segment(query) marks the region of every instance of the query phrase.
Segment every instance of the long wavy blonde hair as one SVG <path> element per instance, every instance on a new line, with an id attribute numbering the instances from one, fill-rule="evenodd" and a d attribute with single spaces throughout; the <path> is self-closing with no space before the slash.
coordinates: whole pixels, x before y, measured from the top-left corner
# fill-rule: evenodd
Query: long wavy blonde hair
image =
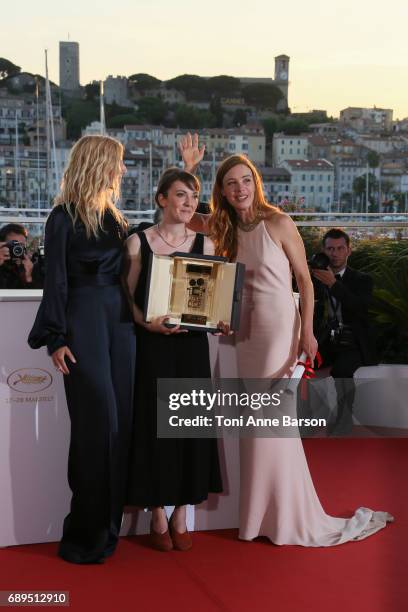
<path id="1" fill-rule="evenodd" d="M 127 223 L 116 204 L 120 196 L 121 166 L 123 155 L 123 145 L 115 139 L 107 136 L 92 135 L 80 138 L 72 148 L 68 165 L 63 174 L 60 192 L 55 200 L 55 205 L 65 205 L 75 225 L 78 218 L 83 222 L 88 238 L 92 235 L 97 237 L 102 228 L 102 222 L 105 212 L 109 210 L 121 228 L 125 230 Z"/>
<path id="2" fill-rule="evenodd" d="M 240 155 L 232 155 L 225 159 L 221 164 L 218 169 L 210 203 L 212 214 L 210 218 L 210 234 L 215 244 L 215 251 L 216 255 L 226 257 L 231 261 L 236 258 L 238 248 L 237 229 L 238 218 L 234 209 L 228 202 L 226 198 L 223 194 L 223 181 L 225 176 L 234 166 L 242 164 L 249 168 L 252 174 L 255 186 L 253 209 L 254 218 L 267 218 L 274 214 L 280 214 L 280 210 L 276 207 L 268 203 L 265 197 L 263 189 L 261 176 L 252 162 L 244 156 Z"/>

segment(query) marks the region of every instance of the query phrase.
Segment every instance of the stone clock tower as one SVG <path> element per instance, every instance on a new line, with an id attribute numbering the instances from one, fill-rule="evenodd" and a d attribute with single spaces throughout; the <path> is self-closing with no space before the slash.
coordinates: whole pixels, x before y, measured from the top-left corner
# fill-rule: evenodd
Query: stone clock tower
<path id="1" fill-rule="evenodd" d="M 289 64 L 290 58 L 286 55 L 280 55 L 275 58 L 275 83 L 283 93 L 286 100 L 286 105 L 288 106 L 288 97 L 289 75 Z"/>

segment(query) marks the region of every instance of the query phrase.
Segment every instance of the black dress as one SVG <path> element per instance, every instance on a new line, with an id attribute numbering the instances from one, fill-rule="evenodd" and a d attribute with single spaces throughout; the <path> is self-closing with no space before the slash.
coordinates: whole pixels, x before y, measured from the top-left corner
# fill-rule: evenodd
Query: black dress
<path id="1" fill-rule="evenodd" d="M 197 504 L 207 499 L 209 492 L 218 493 L 222 491 L 222 484 L 219 465 L 217 439 L 157 439 L 156 403 L 157 399 L 156 386 L 158 378 L 211 378 L 208 341 L 206 333 L 190 331 L 182 334 L 166 335 L 147 331 L 143 326 L 137 326 L 138 358 L 135 391 L 135 414 L 127 503 L 141 508 L 174 505 Z M 146 289 L 148 263 L 151 250 L 144 232 L 140 232 L 142 268 L 135 294 L 135 303 L 143 312 Z M 191 252 L 203 253 L 204 236 L 197 234 Z"/>
<path id="2" fill-rule="evenodd" d="M 31 347 L 36 348 L 46 345 L 50 354 L 67 344 L 76 359 L 75 364 L 66 359 L 70 374 L 63 377 L 71 423 L 71 435 L 68 466 L 68 480 L 72 493 L 71 510 L 65 520 L 59 554 L 66 560 L 79 563 L 94 562 L 113 552 L 116 545 L 121 523 L 126 486 L 131 425 L 133 418 L 133 396 L 135 353 L 135 333 L 130 311 L 120 283 L 125 236 L 111 214 L 107 211 L 103 220 L 103 230 L 98 238 L 87 238 L 83 223 L 77 221 L 75 228 L 65 206 L 56 206 L 48 218 L 45 231 L 46 274 L 43 298 L 28 340 Z"/>

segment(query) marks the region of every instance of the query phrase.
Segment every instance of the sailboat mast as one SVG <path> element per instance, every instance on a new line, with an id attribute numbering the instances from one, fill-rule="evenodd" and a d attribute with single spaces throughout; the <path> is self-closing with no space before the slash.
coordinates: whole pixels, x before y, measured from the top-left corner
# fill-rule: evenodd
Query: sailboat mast
<path id="1" fill-rule="evenodd" d="M 18 152 L 18 137 L 19 139 L 18 130 L 18 125 L 17 110 L 16 108 L 15 117 L 15 152 L 14 156 L 15 166 L 15 191 L 16 205 L 17 209 L 20 205 L 19 180 L 19 175 Z"/>
<path id="2" fill-rule="evenodd" d="M 38 216 L 40 216 L 41 200 L 41 185 L 40 162 L 40 137 L 39 114 L 39 85 L 38 78 L 36 78 L 36 129 L 37 151 L 37 200 Z"/>
<path id="3" fill-rule="evenodd" d="M 52 149 L 53 164 L 55 175 L 56 183 L 59 188 L 60 178 L 59 167 L 56 152 L 54 123 L 51 94 L 48 71 L 48 67 L 47 50 L 45 51 L 46 73 L 46 95 L 50 128 L 51 143 Z"/>
<path id="4" fill-rule="evenodd" d="M 105 135 L 106 129 L 105 117 L 104 100 L 104 85 L 102 79 L 100 82 L 100 133 L 101 135 Z"/>
<path id="5" fill-rule="evenodd" d="M 46 139 L 46 194 L 47 208 L 50 203 L 50 167 L 51 163 L 50 146 L 50 122 L 49 117 L 48 98 L 48 94 L 47 87 L 45 87 L 45 117 Z M 48 70 L 47 61 L 47 50 L 45 50 L 46 75 Z"/>

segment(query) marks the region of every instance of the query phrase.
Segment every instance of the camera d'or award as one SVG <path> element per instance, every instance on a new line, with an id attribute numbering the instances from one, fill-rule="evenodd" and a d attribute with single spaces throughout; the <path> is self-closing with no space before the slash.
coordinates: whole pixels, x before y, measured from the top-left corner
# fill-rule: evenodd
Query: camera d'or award
<path id="1" fill-rule="evenodd" d="M 168 315 L 167 326 L 180 325 L 181 328 L 209 332 L 217 331 L 219 321 L 229 325 L 231 330 L 237 330 L 239 326 L 241 299 L 245 268 L 244 264 L 228 262 L 225 258 L 206 255 L 197 255 L 182 253 L 176 253 L 171 256 L 151 254 L 148 273 L 148 289 L 145 303 L 144 316 L 146 323 L 160 316 Z"/>

